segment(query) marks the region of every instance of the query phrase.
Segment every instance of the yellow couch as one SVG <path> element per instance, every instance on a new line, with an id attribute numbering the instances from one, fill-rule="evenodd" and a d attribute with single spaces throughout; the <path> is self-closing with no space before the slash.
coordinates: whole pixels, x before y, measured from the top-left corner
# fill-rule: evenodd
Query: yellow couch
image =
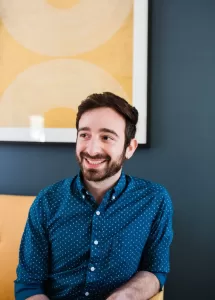
<path id="1" fill-rule="evenodd" d="M 0 300 L 10 300 L 14 299 L 14 281 L 16 277 L 16 268 L 18 261 L 18 251 L 21 238 L 27 217 L 28 212 L 31 205 L 35 197 L 31 196 L 20 196 L 4 195 L 0 195 Z M 163 300 L 163 291 L 157 295 L 150 300 Z"/>

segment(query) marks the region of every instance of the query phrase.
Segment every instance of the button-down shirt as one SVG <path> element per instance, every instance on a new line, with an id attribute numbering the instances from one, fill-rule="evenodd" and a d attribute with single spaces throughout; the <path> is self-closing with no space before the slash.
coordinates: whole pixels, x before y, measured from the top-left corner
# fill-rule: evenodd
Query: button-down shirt
<path id="1" fill-rule="evenodd" d="M 22 300 L 37 294 L 45 294 L 51 299 L 106 299 L 114 289 L 123 285 L 139 271 L 149 271 L 156 275 L 162 287 L 166 280 L 166 276 L 169 271 L 169 249 L 172 239 L 172 205 L 169 195 L 165 188 L 158 184 L 126 175 L 122 173 L 120 178 L 114 187 L 106 192 L 101 203 L 97 203 L 92 196 L 85 188 L 80 174 L 72 178 L 63 180 L 42 190 L 34 201 L 30 209 L 20 248 L 19 264 L 17 268 L 17 278 L 15 282 L 15 292 L 17 300 Z"/>

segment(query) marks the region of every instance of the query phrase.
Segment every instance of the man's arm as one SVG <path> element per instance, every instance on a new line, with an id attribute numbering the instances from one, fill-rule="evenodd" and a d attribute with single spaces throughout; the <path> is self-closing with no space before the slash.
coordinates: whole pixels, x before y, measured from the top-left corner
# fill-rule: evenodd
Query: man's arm
<path id="1" fill-rule="evenodd" d="M 160 283 L 156 276 L 152 273 L 145 271 L 140 271 L 131 279 L 124 285 L 115 291 L 112 295 L 107 298 L 107 300 L 147 300 L 149 299 L 158 293 L 160 288 Z"/>
<path id="2" fill-rule="evenodd" d="M 162 190 L 161 199 L 162 199 L 156 219 L 153 224 L 151 232 L 144 250 L 141 261 L 139 267 L 139 272 L 124 285 L 115 291 L 107 300 L 145 300 L 151 298 L 161 290 L 166 280 L 167 273 L 169 272 L 169 251 L 170 245 L 172 241 L 173 236 L 172 227 L 172 217 L 173 213 L 172 204 L 171 200 L 166 190 L 164 189 Z"/>
<path id="3" fill-rule="evenodd" d="M 45 195 L 41 192 L 37 197 L 33 203 L 30 209 L 28 216 L 20 247 L 19 258 L 19 263 L 17 269 L 17 278 L 15 281 L 15 299 L 20 300 L 27 299 L 35 296 L 39 297 L 43 297 L 42 300 L 48 298 L 45 298 L 45 291 L 44 287 L 48 276 L 48 263 L 49 259 L 48 248 L 48 238 L 46 230 L 47 214 L 47 210 L 45 206 Z"/>

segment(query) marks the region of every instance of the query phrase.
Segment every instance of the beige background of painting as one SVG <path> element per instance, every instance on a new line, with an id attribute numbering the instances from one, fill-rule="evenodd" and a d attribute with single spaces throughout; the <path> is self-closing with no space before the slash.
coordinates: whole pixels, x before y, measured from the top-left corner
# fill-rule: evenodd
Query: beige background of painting
<path id="1" fill-rule="evenodd" d="M 25 91 L 31 89 L 35 96 L 36 84 L 43 72 L 47 63 L 55 65 L 56 60 L 66 60 L 86 62 L 86 68 L 89 62 L 92 66 L 92 72 L 95 72 L 92 77 L 97 81 L 92 84 L 96 92 L 107 90 L 113 91 L 122 96 L 127 98 L 130 103 L 132 102 L 132 55 L 133 33 L 133 12 L 132 9 L 120 27 L 112 36 L 109 40 L 92 50 L 78 55 L 70 56 L 59 56 L 55 57 L 46 55 L 42 55 L 26 48 L 14 39 L 1 21 L 0 24 L 0 127 L 25 127 L 29 125 L 29 116 L 33 114 L 39 114 L 43 116 L 45 121 L 44 123 L 46 128 L 73 128 L 75 125 L 75 116 L 78 104 L 69 107 L 68 101 L 64 103 L 64 97 L 58 99 L 58 103 L 52 106 L 52 100 L 50 90 L 54 93 L 62 88 L 60 80 L 52 82 L 49 70 L 49 78 L 48 83 L 44 82 L 43 87 L 43 93 L 41 93 L 41 86 L 38 86 L 38 97 L 32 97 L 29 91 L 29 98 Z M 67 97 L 75 98 L 78 102 L 80 97 L 78 90 L 82 91 L 81 96 L 87 97 L 89 90 L 88 78 L 84 78 L 81 74 L 76 78 L 78 86 L 76 94 L 73 93 L 70 87 L 69 74 L 68 73 L 66 79 L 62 76 L 64 92 L 68 91 Z M 70 9 L 80 1 L 72 0 L 47 0 L 48 3 L 60 11 Z M 38 69 L 33 77 L 27 76 L 29 71 L 33 68 Z M 29 81 L 18 81 L 24 73 L 27 74 L 25 78 L 29 78 Z M 42 108 L 44 101 L 50 103 L 46 109 Z M 98 76 L 103 80 L 99 83 Z M 104 71 L 104 76 L 99 75 Z M 54 68 L 52 72 L 57 72 Z M 22 84 L 17 84 L 17 82 L 22 82 Z M 29 103 L 26 104 L 26 98 Z M 75 74 L 71 74 L 71 77 Z"/>

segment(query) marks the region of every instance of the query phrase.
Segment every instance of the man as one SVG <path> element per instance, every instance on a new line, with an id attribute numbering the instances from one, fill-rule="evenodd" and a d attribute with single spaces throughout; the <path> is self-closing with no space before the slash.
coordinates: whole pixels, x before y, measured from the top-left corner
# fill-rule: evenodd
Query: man
<path id="1" fill-rule="evenodd" d="M 76 121 L 77 133 L 76 154 L 80 169 L 80 174 L 70 179 L 63 180 L 41 191 L 30 208 L 29 215 L 21 242 L 19 264 L 17 270 L 17 278 L 15 282 L 15 292 L 17 300 L 75 299 L 146 300 L 157 294 L 164 285 L 169 268 L 169 249 L 172 239 L 172 206 L 170 198 L 164 187 L 146 180 L 136 178 L 126 175 L 121 171 L 124 160 L 131 158 L 137 147 L 137 142 L 135 138 L 138 111 L 121 98 L 111 93 L 107 92 L 102 94 L 92 94 L 79 106 Z"/>

